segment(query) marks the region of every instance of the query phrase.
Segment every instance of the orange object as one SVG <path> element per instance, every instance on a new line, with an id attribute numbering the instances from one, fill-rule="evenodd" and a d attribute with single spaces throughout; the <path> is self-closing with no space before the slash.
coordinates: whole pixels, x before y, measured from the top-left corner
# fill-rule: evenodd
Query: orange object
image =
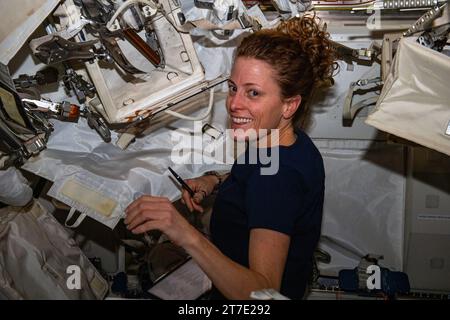
<path id="1" fill-rule="evenodd" d="M 134 29 L 124 29 L 124 34 L 126 38 L 135 48 L 139 50 L 141 54 L 145 56 L 150 62 L 156 66 L 159 66 L 161 62 L 161 59 L 159 55 L 138 35 Z"/>

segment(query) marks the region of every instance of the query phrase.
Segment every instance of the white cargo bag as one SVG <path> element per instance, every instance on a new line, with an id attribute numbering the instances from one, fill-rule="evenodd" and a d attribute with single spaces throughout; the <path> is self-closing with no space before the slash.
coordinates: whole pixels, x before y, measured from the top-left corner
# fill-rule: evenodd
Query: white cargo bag
<path id="1" fill-rule="evenodd" d="M 60 300 L 73 299 L 103 299 L 108 291 L 108 283 L 95 268 L 67 232 L 59 223 L 38 201 L 34 201 L 29 207 L 7 207 L 0 209 L 0 297 L 6 299 L 56 299 Z"/>
<path id="2" fill-rule="evenodd" d="M 404 38 L 400 41 L 393 65 L 387 78 L 374 112 L 368 116 L 366 123 L 384 131 L 446 154 L 450 156 L 450 57 L 444 54 L 423 46 L 416 42 L 416 38 Z"/>

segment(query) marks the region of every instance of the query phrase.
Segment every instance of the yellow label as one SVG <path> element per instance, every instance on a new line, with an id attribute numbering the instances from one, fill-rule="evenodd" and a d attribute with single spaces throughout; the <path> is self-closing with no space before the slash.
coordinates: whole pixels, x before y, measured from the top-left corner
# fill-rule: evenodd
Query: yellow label
<path id="1" fill-rule="evenodd" d="M 97 191 L 89 188 L 74 180 L 68 180 L 61 189 L 61 193 L 66 196 L 101 214 L 108 218 L 112 214 L 114 210 L 118 203 L 114 200 L 105 196 Z"/>

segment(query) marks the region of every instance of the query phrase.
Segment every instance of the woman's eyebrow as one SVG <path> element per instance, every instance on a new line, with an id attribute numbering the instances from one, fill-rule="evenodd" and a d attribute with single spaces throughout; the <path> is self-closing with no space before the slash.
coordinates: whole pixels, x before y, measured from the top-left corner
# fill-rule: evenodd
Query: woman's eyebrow
<path id="1" fill-rule="evenodd" d="M 243 86 L 254 86 L 261 87 L 261 85 L 256 83 L 248 82 L 249 83 L 244 83 Z M 230 79 L 228 79 L 228 83 L 233 85 L 238 86 Z"/>
<path id="2" fill-rule="evenodd" d="M 250 83 L 245 83 L 244 86 L 254 86 L 261 87 L 261 85 L 256 83 L 254 83 L 248 82 Z"/>

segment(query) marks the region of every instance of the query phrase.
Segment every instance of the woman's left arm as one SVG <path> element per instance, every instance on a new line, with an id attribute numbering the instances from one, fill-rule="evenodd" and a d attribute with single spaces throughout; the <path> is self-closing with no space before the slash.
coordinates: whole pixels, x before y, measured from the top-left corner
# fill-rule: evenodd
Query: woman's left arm
<path id="1" fill-rule="evenodd" d="M 190 245 L 185 248 L 188 252 L 195 260 L 212 281 L 217 289 L 228 299 L 240 299 L 238 300 L 250 299 L 251 292 L 259 290 L 272 288 L 279 291 L 289 246 L 290 239 L 287 235 L 274 231 L 266 229 L 252 229 L 250 233 L 249 250 L 249 268 L 243 266 L 226 257 L 217 247 L 201 235 Z M 230 237 L 234 236 L 230 231 Z"/>
<path id="2" fill-rule="evenodd" d="M 249 299 L 252 291 L 270 288 L 280 291 L 281 281 L 287 257 L 290 241 L 290 237 L 286 234 L 266 229 L 252 229 L 250 233 L 249 248 L 249 269 L 235 262 L 226 256 L 213 244 L 182 217 L 167 198 L 143 196 L 131 204 L 126 211 L 127 215 L 125 222 L 133 233 L 140 233 L 155 229 L 161 230 L 176 244 L 184 248 L 192 257 L 209 277 L 217 289 L 228 299 Z M 231 229 L 229 237 L 233 236 Z"/>

